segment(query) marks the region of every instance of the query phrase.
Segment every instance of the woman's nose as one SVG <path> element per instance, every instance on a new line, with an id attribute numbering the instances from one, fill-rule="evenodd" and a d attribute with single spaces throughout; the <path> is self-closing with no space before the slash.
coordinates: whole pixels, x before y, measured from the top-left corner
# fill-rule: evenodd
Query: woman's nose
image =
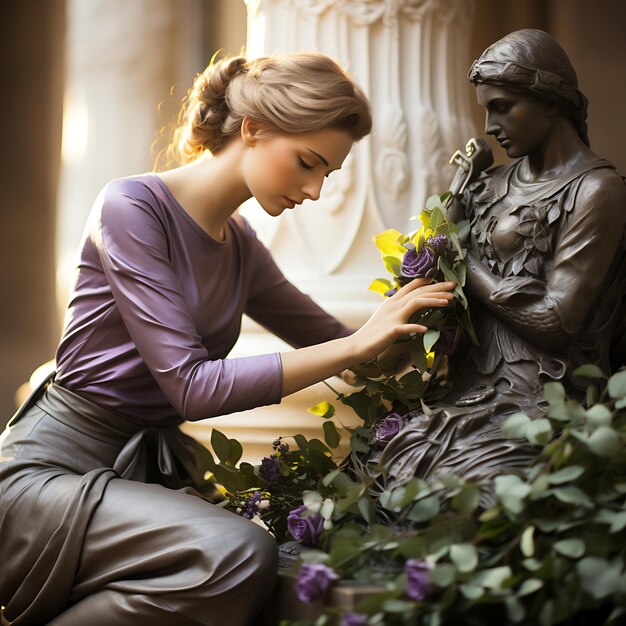
<path id="1" fill-rule="evenodd" d="M 302 189 L 303 192 L 306 196 L 308 198 L 315 201 L 315 200 L 319 199 L 321 193 L 321 189 L 323 185 L 324 178 L 317 178 L 311 179 L 306 182 Z"/>

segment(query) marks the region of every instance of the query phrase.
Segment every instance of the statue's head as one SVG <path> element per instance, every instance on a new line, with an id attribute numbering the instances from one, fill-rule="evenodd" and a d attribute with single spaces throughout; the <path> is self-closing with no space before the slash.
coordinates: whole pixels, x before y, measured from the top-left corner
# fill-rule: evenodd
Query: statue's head
<path id="1" fill-rule="evenodd" d="M 509 34 L 488 47 L 476 62 L 472 64 L 468 76 L 469 80 L 476 85 L 483 83 L 493 84 L 533 99 L 541 100 L 557 105 L 564 115 L 571 119 L 584 142 L 589 145 L 587 134 L 587 99 L 578 88 L 578 83 L 576 73 L 566 53 L 554 38 L 546 32 L 535 29 L 523 29 Z"/>

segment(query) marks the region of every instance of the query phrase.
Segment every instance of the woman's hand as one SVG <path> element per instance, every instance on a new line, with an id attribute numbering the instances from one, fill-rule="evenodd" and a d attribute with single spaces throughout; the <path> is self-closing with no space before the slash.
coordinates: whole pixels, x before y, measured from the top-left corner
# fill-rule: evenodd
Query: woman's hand
<path id="1" fill-rule="evenodd" d="M 403 287 L 394 295 L 385 301 L 362 327 L 352 335 L 324 343 L 288 352 L 281 353 L 283 376 L 283 396 L 287 395 L 338 373 L 357 364 L 366 362 L 376 357 L 400 338 L 415 333 L 424 333 L 427 329 L 424 325 L 409 323 L 409 317 L 419 310 L 447 306 L 453 298 L 452 290 L 457 286 L 454 282 L 430 283 L 429 279 L 417 279 Z"/>
<path id="2" fill-rule="evenodd" d="M 395 294 L 382 303 L 365 325 L 350 337 L 358 342 L 358 350 L 363 354 L 360 363 L 368 361 L 378 356 L 399 338 L 416 333 L 424 333 L 427 329 L 424 325 L 409 323 L 410 316 L 420 310 L 447 306 L 454 297 L 451 292 L 457 285 L 453 282 L 444 282 L 431 284 L 429 279 L 422 278 L 414 280 L 403 287 Z"/>

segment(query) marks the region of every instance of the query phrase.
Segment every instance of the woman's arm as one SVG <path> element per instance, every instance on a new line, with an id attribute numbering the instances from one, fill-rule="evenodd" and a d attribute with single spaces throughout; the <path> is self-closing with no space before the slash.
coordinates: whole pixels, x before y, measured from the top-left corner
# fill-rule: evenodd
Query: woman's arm
<path id="1" fill-rule="evenodd" d="M 337 373 L 359 361 L 370 358 L 400 335 L 426 329 L 407 322 L 409 316 L 422 306 L 444 306 L 451 294 L 437 298 L 436 294 L 453 286 L 433 288 L 420 281 L 408 285 L 380 308 L 358 334 L 358 340 L 348 337 L 284 355 L 270 354 L 239 358 L 211 358 L 199 335 L 178 277 L 174 273 L 168 253 L 168 243 L 163 222 L 151 203 L 150 194 L 126 181 L 119 181 L 110 185 L 104 193 L 99 218 L 92 226 L 92 238 L 122 321 L 137 351 L 162 391 L 179 415 L 187 419 L 200 419 L 278 402 L 280 397 Z"/>
<path id="2" fill-rule="evenodd" d="M 553 347 L 566 344 L 572 334 L 578 332 L 597 297 L 620 245 L 626 221 L 626 188 L 621 179 L 611 170 L 596 170 L 587 175 L 581 182 L 575 204 L 558 239 L 551 271 L 544 285 L 538 290 L 539 281 L 530 281 L 526 278 L 513 277 L 504 279 L 495 275 L 472 254 L 467 255 L 467 283 L 469 291 L 508 324 L 534 342 Z"/>

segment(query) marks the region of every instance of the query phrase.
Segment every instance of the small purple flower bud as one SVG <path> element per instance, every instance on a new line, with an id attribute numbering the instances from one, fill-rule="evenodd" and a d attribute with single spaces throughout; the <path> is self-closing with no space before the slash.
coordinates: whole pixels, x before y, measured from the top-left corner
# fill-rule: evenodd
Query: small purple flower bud
<path id="1" fill-rule="evenodd" d="M 344 615 L 342 619 L 341 626 L 367 626 L 368 622 L 368 618 L 367 615 L 359 614 L 353 612 L 349 612 Z"/>
<path id="2" fill-rule="evenodd" d="M 452 355 L 456 351 L 461 336 L 461 332 L 460 328 L 453 326 L 444 326 L 440 332 L 440 337 L 434 345 L 432 349 L 436 352 L 448 355 Z"/>
<path id="3" fill-rule="evenodd" d="M 429 237 L 426 241 L 426 244 L 432 246 L 439 255 L 446 251 L 449 247 L 449 241 L 447 235 L 437 235 L 433 237 Z"/>
<path id="4" fill-rule="evenodd" d="M 407 577 L 406 590 L 406 595 L 410 598 L 416 601 L 422 601 L 432 594 L 435 588 L 430 579 L 429 572 L 429 565 L 423 560 L 410 559 L 406 563 L 405 569 Z"/>
<path id="5" fill-rule="evenodd" d="M 269 484 L 276 484 L 278 481 L 280 476 L 279 469 L 279 459 L 274 454 L 269 457 L 264 457 L 261 461 L 259 469 L 259 476 Z"/>
<path id="6" fill-rule="evenodd" d="M 307 603 L 311 603 L 321 598 L 325 595 L 333 581 L 339 578 L 337 574 L 330 568 L 324 564 L 314 563 L 305 563 L 301 566 L 296 583 L 296 593 L 301 601 Z"/>
<path id="7" fill-rule="evenodd" d="M 243 503 L 242 507 L 241 516 L 251 520 L 258 514 L 259 509 L 259 505 L 262 499 L 261 491 L 256 491 Z"/>

